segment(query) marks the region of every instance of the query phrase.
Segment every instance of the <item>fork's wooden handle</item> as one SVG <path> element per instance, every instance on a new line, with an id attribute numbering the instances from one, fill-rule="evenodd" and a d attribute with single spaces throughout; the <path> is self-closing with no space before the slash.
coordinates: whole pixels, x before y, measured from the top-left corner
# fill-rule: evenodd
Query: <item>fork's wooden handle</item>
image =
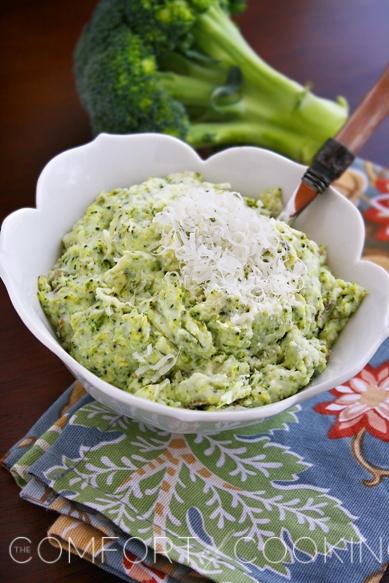
<path id="1" fill-rule="evenodd" d="M 336 140 L 344 145 L 355 155 L 356 155 L 369 138 L 376 128 L 389 113 L 389 66 L 388 66 L 373 88 L 369 91 L 352 115 L 337 135 Z"/>
<path id="2" fill-rule="evenodd" d="M 389 113 L 389 65 L 373 88 L 369 91 L 360 104 L 335 138 L 329 138 L 323 145 L 316 154 L 311 165 L 306 171 L 299 186 L 287 203 L 279 218 L 288 222 L 292 220 L 336 179 L 349 167 L 357 153 L 377 127 Z"/>

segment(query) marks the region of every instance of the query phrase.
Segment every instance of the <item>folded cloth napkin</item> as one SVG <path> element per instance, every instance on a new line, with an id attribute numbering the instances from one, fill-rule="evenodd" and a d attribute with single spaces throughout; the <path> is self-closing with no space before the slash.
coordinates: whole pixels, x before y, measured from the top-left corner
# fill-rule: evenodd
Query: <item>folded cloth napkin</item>
<path id="1" fill-rule="evenodd" d="M 49 529 L 50 541 L 64 552 L 75 553 L 128 581 L 155 583 L 191 583 L 210 580 L 222 583 L 317 583 L 379 583 L 389 560 L 389 342 L 385 342 L 364 370 L 346 383 L 276 416 L 251 426 L 207 435 L 173 435 L 118 415 L 89 397 L 78 382 L 74 383 L 3 458 L 3 465 L 11 472 L 21 489 L 20 497 L 59 513 L 59 517 Z M 358 160 L 337 185 L 355 202 L 359 202 L 368 225 L 366 255 L 386 267 L 388 260 L 386 243 L 389 239 L 389 181 L 384 170 Z"/>

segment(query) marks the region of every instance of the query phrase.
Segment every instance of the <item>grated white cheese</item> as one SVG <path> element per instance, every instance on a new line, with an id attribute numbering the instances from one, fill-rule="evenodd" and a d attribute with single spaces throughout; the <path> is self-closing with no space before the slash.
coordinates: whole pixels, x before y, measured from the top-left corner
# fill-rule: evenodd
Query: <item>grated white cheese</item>
<path id="1" fill-rule="evenodd" d="M 122 309 L 126 307 L 132 307 L 131 301 L 124 302 L 115 296 L 110 294 L 114 293 L 113 289 L 97 287 L 95 292 L 96 298 L 100 300 L 105 307 L 107 314 L 110 315 L 112 314 L 112 307 Z"/>
<path id="2" fill-rule="evenodd" d="M 179 354 L 169 354 L 165 355 L 159 359 L 159 361 L 154 364 L 147 361 L 146 357 L 150 357 L 152 353 L 152 346 L 153 345 L 149 344 L 146 349 L 145 356 L 135 351 L 133 354 L 135 358 L 142 366 L 140 366 L 134 371 L 137 376 L 140 376 L 153 370 L 154 374 L 151 379 L 151 382 L 155 382 L 160 378 L 166 374 L 169 370 L 175 366 Z"/>
<path id="3" fill-rule="evenodd" d="M 305 273 L 305 266 L 300 260 L 295 262 L 293 268 L 287 267 L 288 249 L 283 243 L 282 235 L 277 228 L 279 221 L 261 215 L 255 210 L 246 205 L 240 194 L 228 190 L 218 191 L 208 183 L 188 186 L 186 193 L 169 203 L 154 219 L 161 232 L 160 254 L 172 250 L 181 265 L 180 276 L 184 287 L 195 292 L 199 285 L 208 292 L 218 290 L 239 298 L 242 303 L 251 307 L 255 311 L 265 304 L 268 306 L 281 298 L 292 300 L 292 296 L 302 287 L 302 278 Z"/>

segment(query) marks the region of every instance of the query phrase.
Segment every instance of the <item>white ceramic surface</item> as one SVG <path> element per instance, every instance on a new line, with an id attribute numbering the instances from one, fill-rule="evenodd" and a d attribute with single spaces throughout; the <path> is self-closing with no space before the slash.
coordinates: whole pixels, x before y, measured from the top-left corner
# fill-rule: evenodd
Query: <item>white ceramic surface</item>
<path id="1" fill-rule="evenodd" d="M 151 176 L 162 176 L 172 172 L 187 170 L 201 171 L 209 181 L 229 182 L 236 191 L 255 197 L 263 188 L 281 186 L 287 200 L 302 175 L 303 167 L 274 153 L 251 147 L 238 147 L 223 151 L 204 161 L 187 145 L 174 138 L 157 134 L 126 135 L 122 136 L 101 134 L 91 143 L 63 152 L 50 161 L 40 175 L 37 186 L 36 209 L 25 208 L 12 213 L 2 224 L 0 243 L 0 271 L 14 307 L 29 330 L 48 348 L 56 354 L 94 397 L 119 413 L 173 432 L 207 432 L 248 424 L 277 413 L 350 378 L 364 366 L 388 334 L 389 310 L 389 276 L 377 265 L 360 259 L 364 241 L 364 226 L 360 214 L 348 200 L 332 189 L 313 203 L 299 218 L 296 224 L 313 239 L 327 246 L 330 266 L 337 276 L 356 281 L 368 289 L 369 294 L 341 335 L 332 352 L 327 370 L 301 392 L 280 402 L 252 409 L 211 412 L 183 410 L 160 405 L 129 394 L 101 380 L 74 360 L 58 343 L 42 311 L 37 298 L 37 276 L 48 271 L 56 260 L 61 239 L 99 192 L 140 182 Z"/>

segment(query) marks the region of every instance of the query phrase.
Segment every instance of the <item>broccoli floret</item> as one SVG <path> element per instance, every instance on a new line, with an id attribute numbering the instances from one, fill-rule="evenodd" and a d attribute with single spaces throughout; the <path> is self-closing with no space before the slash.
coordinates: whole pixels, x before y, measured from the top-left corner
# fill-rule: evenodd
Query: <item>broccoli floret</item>
<path id="1" fill-rule="evenodd" d="M 156 73 L 157 66 L 153 52 L 143 44 L 140 38 L 132 33 L 125 25 L 122 24 L 115 29 L 115 33 L 110 42 L 101 46 L 84 65 L 82 74 L 79 78 L 78 85 L 85 107 L 91 114 L 92 130 L 97 133 L 103 130 L 113 133 L 134 132 L 141 131 L 154 131 L 166 133 L 185 139 L 189 128 L 189 121 L 184 106 L 172 98 L 160 82 Z"/>
<path id="2" fill-rule="evenodd" d="M 90 22 L 84 29 L 75 51 L 75 70 L 77 86 L 83 104 L 89 114 L 94 133 L 105 131 L 119 133 L 152 131 L 168 133 L 184 139 L 196 147 L 232 144 L 253 144 L 271 148 L 308 163 L 323 141 L 337 132 L 347 118 L 347 105 L 341 97 L 335 102 L 317 97 L 308 89 L 289 79 L 269 66 L 248 45 L 230 16 L 244 7 L 244 0 L 102 0 L 98 5 Z"/>

